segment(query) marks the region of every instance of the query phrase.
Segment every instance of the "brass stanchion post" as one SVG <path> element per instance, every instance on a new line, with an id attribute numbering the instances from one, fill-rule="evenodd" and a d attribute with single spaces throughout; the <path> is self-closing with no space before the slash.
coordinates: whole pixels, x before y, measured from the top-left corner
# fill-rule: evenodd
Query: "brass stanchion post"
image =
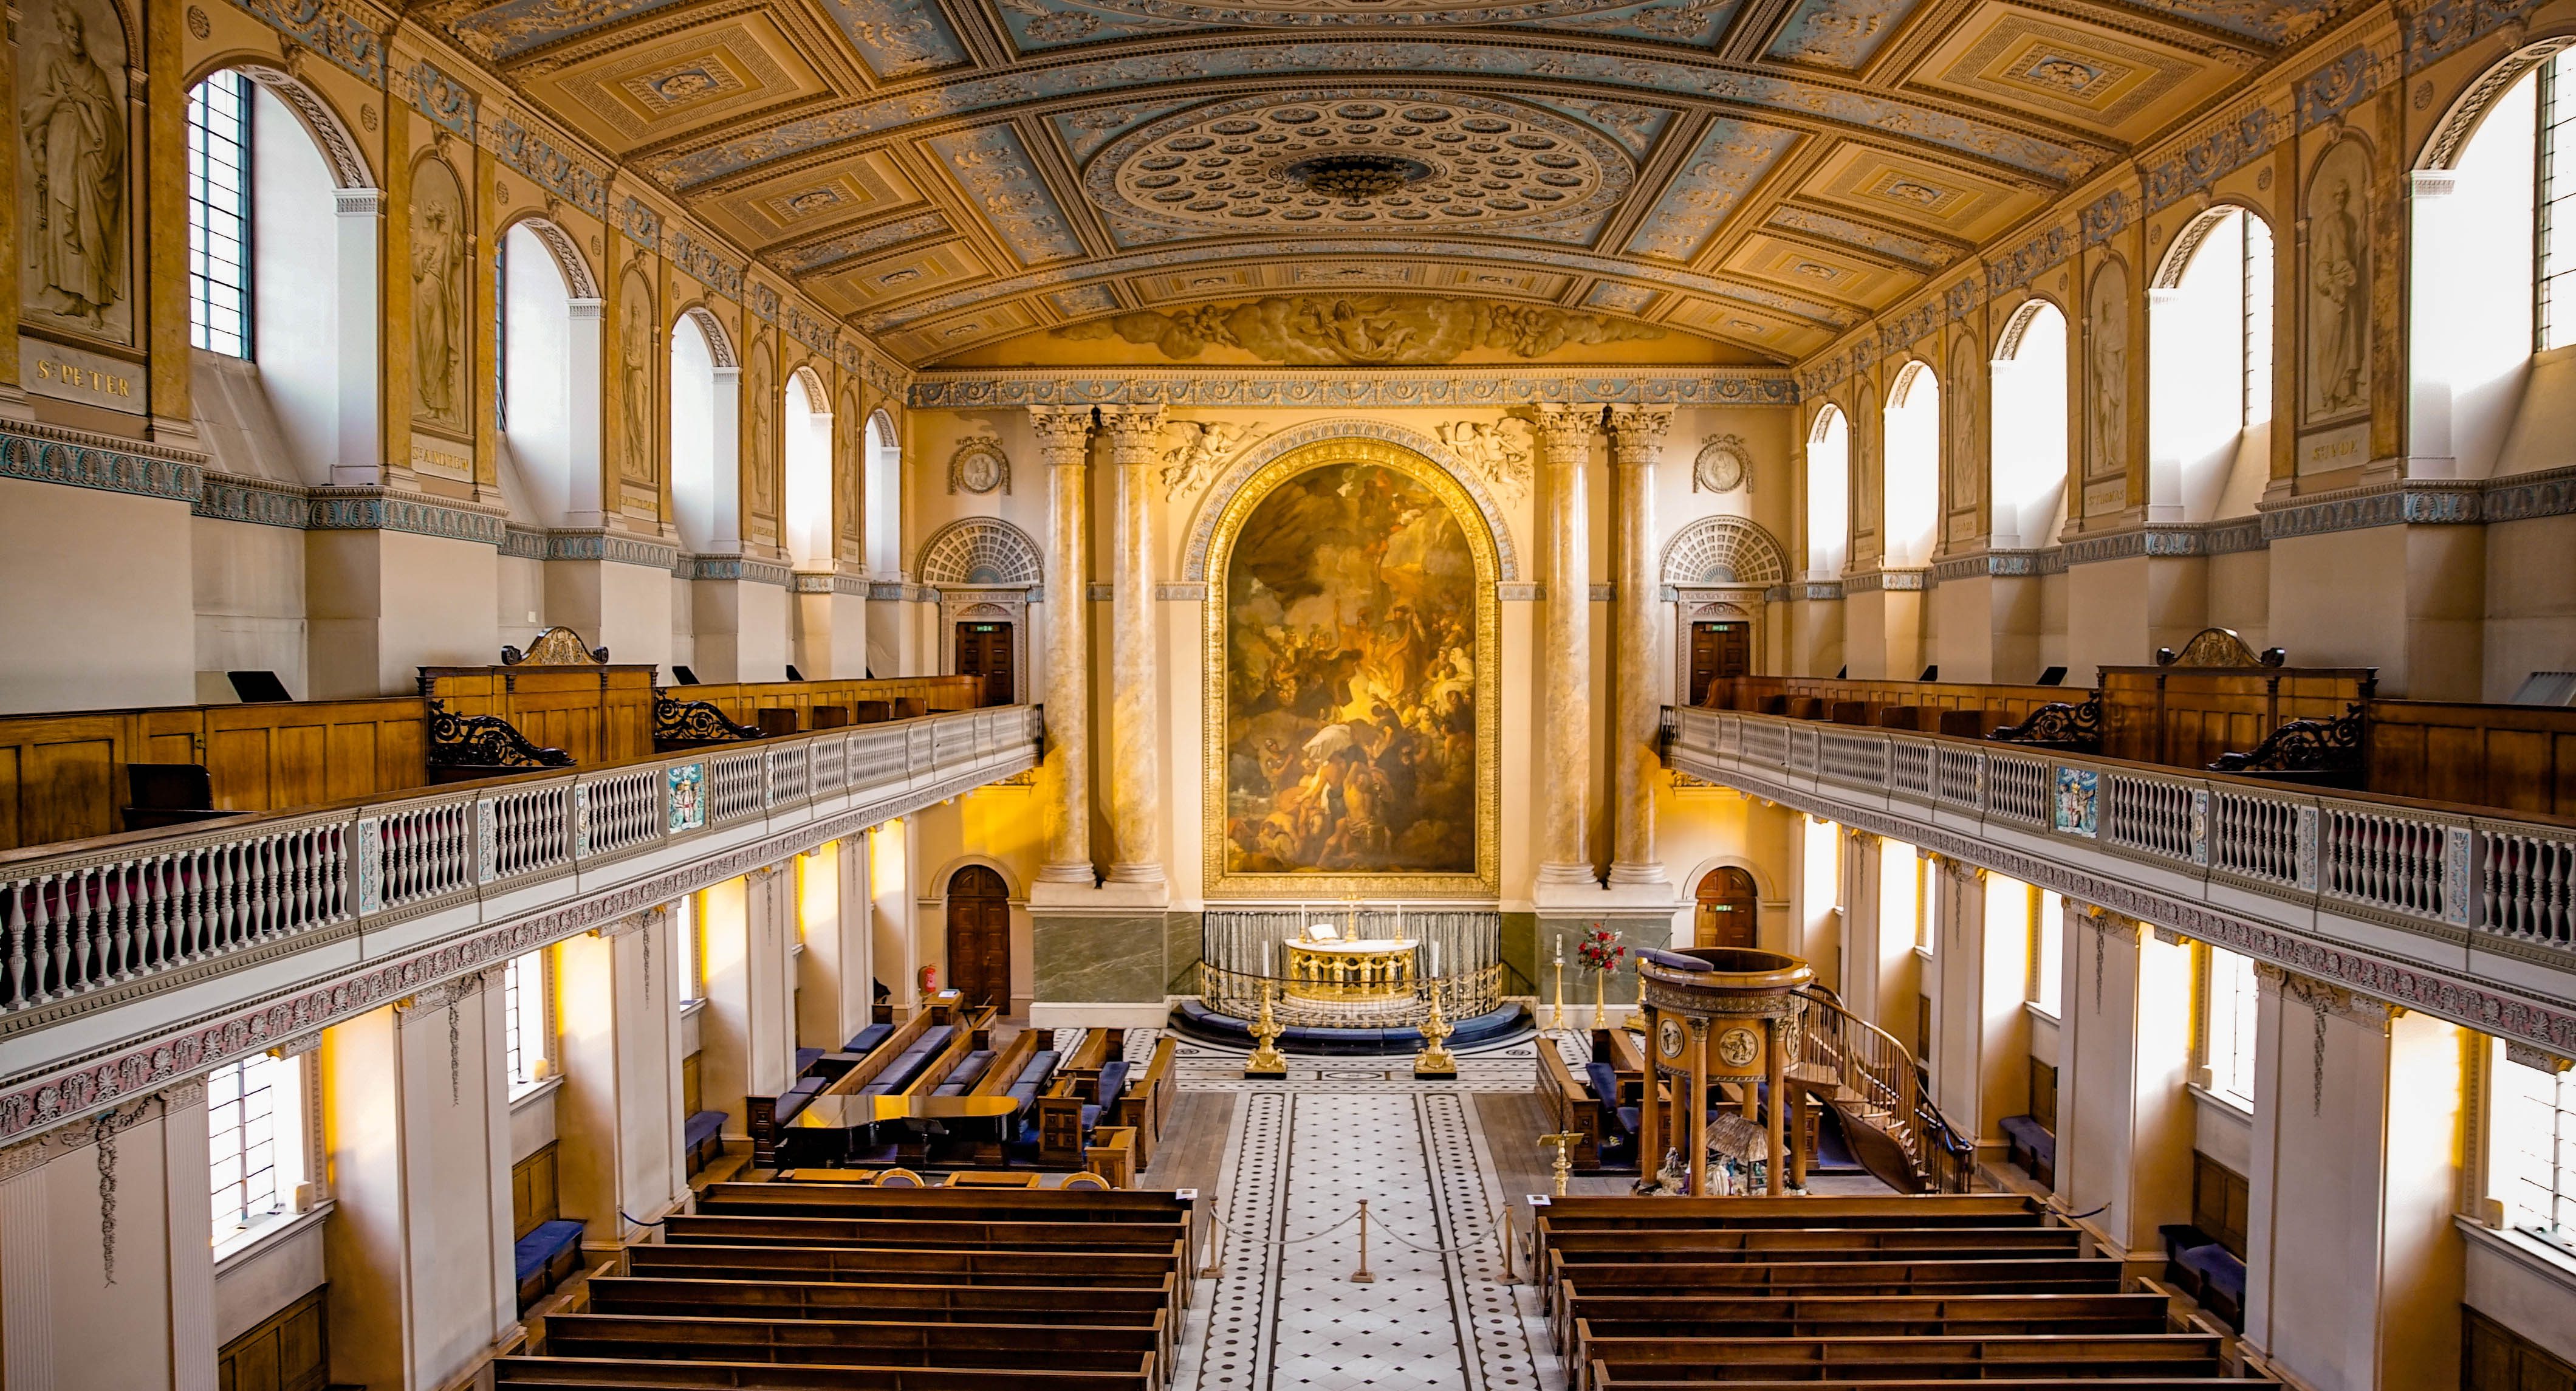
<path id="1" fill-rule="evenodd" d="M 1377 1277 L 1369 1270 L 1367 1262 L 1368 1238 L 1368 1203 L 1364 1198 L 1359 1205 L 1359 1266 L 1348 1278 L 1353 1283 L 1372 1283 Z"/>

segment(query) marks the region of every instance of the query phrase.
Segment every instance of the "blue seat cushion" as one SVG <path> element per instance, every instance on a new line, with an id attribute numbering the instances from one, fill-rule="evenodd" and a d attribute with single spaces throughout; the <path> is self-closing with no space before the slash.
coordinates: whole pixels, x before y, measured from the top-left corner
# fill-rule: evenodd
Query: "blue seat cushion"
<path id="1" fill-rule="evenodd" d="M 515 1243 L 514 1254 L 516 1278 L 522 1284 L 541 1271 L 555 1257 L 578 1242 L 586 1225 L 574 1220 L 559 1219 L 542 1223 Z"/>
<path id="2" fill-rule="evenodd" d="M 1652 962 L 1667 969 L 1689 972 L 1710 972 L 1716 969 L 1711 963 L 1683 953 L 1657 948 L 1643 946 L 1634 948 L 1634 953 L 1638 958 Z"/>
<path id="3" fill-rule="evenodd" d="M 1619 1126 L 1617 1134 L 1606 1139 L 1618 1139 L 1638 1135 L 1642 1122 L 1642 1107 L 1618 1107 L 1614 1113 Z"/>
<path id="4" fill-rule="evenodd" d="M 1585 1072 L 1595 1099 L 1605 1105 L 1615 1107 L 1621 1098 L 1615 1070 L 1610 1064 L 1596 1062 L 1586 1065 Z"/>
<path id="5" fill-rule="evenodd" d="M 2208 1286 L 2227 1295 L 2241 1305 L 2245 1293 L 2246 1269 L 2243 1263 L 2222 1245 L 2212 1243 L 2184 1250 L 2178 1257 L 2178 1264 L 2201 1275 Z"/>
<path id="6" fill-rule="evenodd" d="M 1033 1054 L 1018 1076 L 1017 1081 L 1042 1086 L 1050 1078 L 1059 1060 L 1059 1054 L 1052 1050 L 1039 1050 Z"/>
<path id="7" fill-rule="evenodd" d="M 1129 1065 L 1123 1060 L 1109 1062 L 1102 1069 L 1097 1082 L 1096 1099 L 1099 1105 L 1104 1108 L 1114 1106 L 1122 1095 L 1129 1075 Z"/>
<path id="8" fill-rule="evenodd" d="M 893 1034 L 895 1026 L 884 1024 L 872 1024 L 859 1032 L 846 1042 L 842 1051 L 853 1054 L 865 1054 L 872 1051 Z"/>
<path id="9" fill-rule="evenodd" d="M 716 1138 L 721 1134 L 722 1126 L 729 1117 L 726 1112 L 711 1110 L 703 1110 L 690 1115 L 684 1125 L 684 1143 L 691 1147 Z"/>
<path id="10" fill-rule="evenodd" d="M 1087 1134 L 1094 1128 L 1102 1109 L 1099 1105 L 1085 1105 L 1081 1108 L 1080 1117 L 1080 1124 L 1083 1131 Z"/>
<path id="11" fill-rule="evenodd" d="M 819 1048 L 798 1048 L 795 1052 L 796 1069 L 800 1077 L 820 1059 L 826 1050 Z"/>
<path id="12" fill-rule="evenodd" d="M 953 1086 L 959 1090 L 952 1092 L 943 1090 L 941 1094 L 960 1094 L 980 1081 L 991 1065 L 994 1055 L 991 1050 L 978 1050 L 968 1054 L 945 1081 L 945 1086 Z"/>

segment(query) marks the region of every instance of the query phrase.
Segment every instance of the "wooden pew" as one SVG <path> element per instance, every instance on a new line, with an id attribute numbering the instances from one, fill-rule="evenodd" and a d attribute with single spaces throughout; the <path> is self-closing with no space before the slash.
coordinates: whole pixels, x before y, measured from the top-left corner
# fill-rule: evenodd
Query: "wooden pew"
<path id="1" fill-rule="evenodd" d="M 718 1216 L 675 1214 L 665 1219 L 665 1238 L 673 1243 L 704 1244 L 776 1243 L 794 1245 L 833 1245 L 890 1248 L 927 1244 L 970 1250 L 1039 1250 L 1072 1248 L 1148 1255 L 1184 1245 L 1173 1224 L 1111 1221 L 883 1220 L 845 1217 Z"/>
<path id="2" fill-rule="evenodd" d="M 631 1359 L 512 1356 L 493 1361 L 495 1383 L 525 1391 L 916 1391 L 1140 1391 L 1151 1391 L 1155 1383 L 1149 1374 L 1034 1368 L 994 1369 L 836 1366 L 756 1363 L 639 1361 Z"/>
<path id="3" fill-rule="evenodd" d="M 2280 1384 L 2269 1379 L 2180 1374 L 2140 1377 L 2046 1376 L 1961 1379 L 1953 1377 L 1848 1378 L 1763 1380 L 1730 1380 L 1721 1384 L 1733 1391 L 1961 1391 L 1968 1386 L 1980 1391 L 2255 1391 Z M 1701 1391 L 1714 1383 L 1697 1380 L 1675 1380 L 1615 1374 L 1596 1363 L 1587 1381 L 1593 1391 Z"/>
<path id="4" fill-rule="evenodd" d="M 1561 1341 L 1571 1333 L 1566 1303 L 1571 1288 L 1643 1299 L 1710 1294 L 1765 1294 L 1784 1297 L 1804 1294 L 1893 1295 L 1936 1293 L 2057 1293 L 2118 1292 L 2124 1276 L 2119 1261 L 2065 1257 L 2018 1259 L 1925 1259 L 1914 1253 L 1887 1253 L 1888 1260 L 1806 1259 L 1700 1264 L 1662 1262 L 1567 1265 L 1561 1253 L 1551 1253 L 1541 1275 L 1551 1323 Z"/>
<path id="5" fill-rule="evenodd" d="M 918 1010 L 879 1045 L 826 1084 L 806 1096 L 854 1090 L 875 1079 L 934 1023 L 932 1010 Z M 788 1094 L 780 1096 L 746 1096 L 746 1132 L 752 1142 L 752 1168 L 776 1168 L 778 1161 L 778 1147 L 785 1125 L 805 1102 L 786 1102 Z M 827 1059 L 836 1059 L 838 1055 L 826 1054 Z"/>
<path id="6" fill-rule="evenodd" d="M 1816 1296 L 1775 1299 L 1640 1299 L 1623 1295 L 1569 1296 L 1571 1366 L 1581 1370 L 1603 1356 L 1596 1345 L 1606 1339 L 1762 1339 L 1949 1336 L 2162 1334 L 2167 1331 L 2169 1302 L 2162 1294 L 2071 1294 L 2067 1295 Z"/>
<path id="7" fill-rule="evenodd" d="M 1591 1343 L 1592 1367 L 1607 1368 L 1610 1378 L 1647 1376 L 1664 1381 L 1816 1380 L 1954 1376 L 1982 1380 L 1988 1374 L 2093 1378 L 2128 1376 L 2222 1376 L 2221 1339 L 2214 1334 L 2186 1333 L 2107 1336 L 1999 1335 L 1830 1338 L 1598 1338 Z"/>
<path id="8" fill-rule="evenodd" d="M 1058 1068 L 1053 1083 L 1038 1099 L 1039 1164 L 1048 1167 L 1083 1168 L 1086 1164 L 1087 1129 L 1082 1118 L 1083 1109 L 1096 1104 L 1101 1073 L 1110 1064 L 1123 1058 L 1124 1030 L 1115 1028 L 1089 1029 L 1069 1058 Z M 1113 1123 L 1096 1117 L 1093 1124 Z"/>
<path id="9" fill-rule="evenodd" d="M 1087 1325 L 870 1322 L 815 1319 L 708 1318 L 649 1315 L 557 1314 L 544 1319 L 544 1350 L 559 1356 L 841 1365 L 1012 1369 L 1027 1366 L 1158 1375 L 1160 1355 L 1157 1329 Z"/>
<path id="10" fill-rule="evenodd" d="M 818 1215 L 922 1221 L 1006 1221 L 1090 1222 L 1167 1225 L 1175 1234 L 1186 1230 L 1191 1205 L 1170 1192 L 1108 1192 L 1049 1189 L 1024 1192 L 996 1192 L 967 1189 L 868 1189 L 764 1183 L 723 1183 L 710 1186 L 700 1197 L 698 1212 L 707 1215 Z"/>
<path id="11" fill-rule="evenodd" d="M 1177 1042 L 1168 1033 L 1157 1041 L 1144 1072 L 1132 1079 L 1118 1101 L 1116 1125 L 1135 1130 L 1134 1163 L 1138 1169 L 1150 1164 L 1171 1105 L 1173 1065 Z"/>

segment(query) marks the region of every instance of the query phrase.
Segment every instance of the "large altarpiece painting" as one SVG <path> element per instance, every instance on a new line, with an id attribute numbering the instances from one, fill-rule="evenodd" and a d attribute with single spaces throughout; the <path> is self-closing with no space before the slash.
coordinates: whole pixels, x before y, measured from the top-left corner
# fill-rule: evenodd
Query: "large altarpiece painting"
<path id="1" fill-rule="evenodd" d="M 1211 895 L 1309 898 L 1491 896 L 1498 891 L 1496 835 L 1498 705 L 1495 547 L 1480 510 L 1455 477 L 1410 450 L 1367 440 L 1338 440 L 1300 448 L 1260 469 L 1226 502 L 1211 542 L 1207 612 L 1207 880 Z"/>

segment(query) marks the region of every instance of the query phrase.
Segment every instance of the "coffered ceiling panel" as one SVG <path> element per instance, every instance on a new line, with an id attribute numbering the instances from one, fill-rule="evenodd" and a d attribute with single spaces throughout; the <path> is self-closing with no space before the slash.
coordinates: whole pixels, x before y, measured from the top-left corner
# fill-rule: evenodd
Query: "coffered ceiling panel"
<path id="1" fill-rule="evenodd" d="M 1086 324 L 1124 323 L 1136 331 L 1082 338 L 1083 351 L 1149 361 L 1203 336 L 1151 327 L 1163 304 L 1235 316 L 1235 352 L 1258 355 L 1287 321 L 1342 324 L 1333 352 L 1361 362 L 1399 331 L 1487 362 L 1542 344 L 1551 361 L 1789 361 L 1877 311 L 2267 66 L 2334 15 L 2342 0 L 820 0 L 431 0 L 419 9 L 543 109 L 582 131 L 908 361 L 993 360 Z"/>

